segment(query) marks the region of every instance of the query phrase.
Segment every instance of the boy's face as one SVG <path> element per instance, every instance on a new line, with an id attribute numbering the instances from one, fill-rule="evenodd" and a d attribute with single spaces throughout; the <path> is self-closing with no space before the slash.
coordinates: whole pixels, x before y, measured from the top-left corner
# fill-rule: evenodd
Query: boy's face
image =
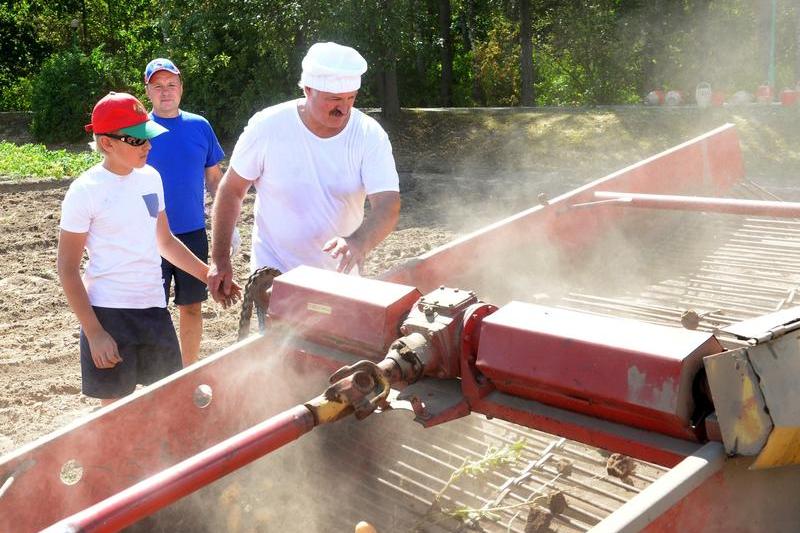
<path id="1" fill-rule="evenodd" d="M 105 135 L 97 135 L 98 142 L 102 144 L 104 155 L 104 166 L 109 170 L 116 174 L 123 175 L 127 175 L 135 168 L 142 168 L 146 163 L 148 154 L 151 148 L 150 140 L 146 140 L 142 145 L 135 146 L 130 143 L 139 141 L 131 136 L 125 135 L 119 132 L 112 134 L 116 137 L 123 137 L 120 139 Z"/>
<path id="2" fill-rule="evenodd" d="M 160 117 L 169 118 L 177 116 L 182 96 L 182 81 L 180 76 L 171 72 L 165 70 L 161 70 L 152 75 L 149 81 L 146 85 L 146 93 L 153 106 L 153 110 L 156 115 Z"/>

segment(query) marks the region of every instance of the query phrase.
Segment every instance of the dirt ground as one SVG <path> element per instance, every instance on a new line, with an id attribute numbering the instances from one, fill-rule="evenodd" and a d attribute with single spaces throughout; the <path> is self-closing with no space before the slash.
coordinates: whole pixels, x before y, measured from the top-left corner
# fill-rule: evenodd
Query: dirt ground
<path id="1" fill-rule="evenodd" d="M 536 195 L 542 191 L 552 197 L 729 121 L 739 125 L 750 174 L 776 185 L 782 177 L 798 175 L 798 155 L 790 140 L 797 139 L 795 110 L 768 109 L 741 113 L 729 111 L 635 110 L 609 109 L 577 112 L 553 111 L 514 113 L 498 111 L 406 112 L 398 123 L 386 125 L 393 142 L 400 174 L 403 206 L 399 227 L 369 257 L 365 274 L 375 275 L 398 261 L 413 257 L 462 234 L 536 203 Z M 78 355 L 78 325 L 63 296 L 57 278 L 55 264 L 58 220 L 67 182 L 5 180 L 0 176 L 0 423 L 0 453 L 6 452 L 64 425 L 97 407 L 97 401 L 81 396 Z M 238 310 L 225 310 L 211 302 L 204 307 L 205 324 L 202 352 L 206 356 L 233 343 L 236 337 Z M 253 197 L 248 197 L 240 227 L 245 244 L 249 243 Z M 249 254 L 240 252 L 235 267 L 239 280 L 245 281 Z M 8 130 L 0 128 L 0 139 L 15 140 Z"/>

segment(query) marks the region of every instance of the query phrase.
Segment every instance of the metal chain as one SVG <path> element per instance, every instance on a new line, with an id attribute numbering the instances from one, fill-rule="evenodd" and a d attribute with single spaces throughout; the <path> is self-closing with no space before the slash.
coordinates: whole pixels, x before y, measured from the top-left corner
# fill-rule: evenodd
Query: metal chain
<path id="1" fill-rule="evenodd" d="M 238 328 L 238 341 L 245 339 L 249 334 L 254 303 L 257 308 L 261 307 L 256 299 L 259 291 L 265 291 L 271 287 L 273 279 L 281 274 L 280 270 L 270 267 L 263 267 L 256 270 L 249 276 L 244 288 L 241 313 Z"/>

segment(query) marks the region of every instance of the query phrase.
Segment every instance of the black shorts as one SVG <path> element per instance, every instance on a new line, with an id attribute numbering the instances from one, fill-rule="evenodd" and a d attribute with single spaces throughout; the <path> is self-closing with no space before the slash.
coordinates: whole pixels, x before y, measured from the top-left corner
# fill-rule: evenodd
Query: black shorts
<path id="1" fill-rule="evenodd" d="M 202 302 L 208 299 L 208 293 L 206 283 L 181 270 L 162 257 L 162 276 L 166 299 L 168 304 L 171 285 L 174 278 L 174 304 L 179 305 L 187 305 Z M 208 263 L 208 241 L 206 229 L 202 228 L 196 231 L 175 235 L 195 255 L 204 262 Z"/>
<path id="2" fill-rule="evenodd" d="M 104 369 L 97 368 L 92 359 L 88 341 L 82 330 L 80 336 L 82 391 L 87 396 L 104 399 L 119 398 L 133 392 L 137 384 L 148 385 L 182 368 L 180 348 L 170 314 L 166 308 L 127 309 L 92 307 L 100 323 L 116 342 L 122 361 L 112 368 Z"/>

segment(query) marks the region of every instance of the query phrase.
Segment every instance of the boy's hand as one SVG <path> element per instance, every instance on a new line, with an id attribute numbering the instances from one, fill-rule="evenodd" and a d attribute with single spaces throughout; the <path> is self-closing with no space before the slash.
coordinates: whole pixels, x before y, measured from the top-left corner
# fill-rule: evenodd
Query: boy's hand
<path id="1" fill-rule="evenodd" d="M 234 286 L 232 268 L 229 260 L 217 262 L 212 259 L 209 263 L 209 268 L 207 278 L 207 284 L 210 294 L 215 301 L 226 307 Z"/>
<path id="2" fill-rule="evenodd" d="M 218 264 L 212 260 L 209 265 L 207 284 L 210 293 L 213 299 L 225 308 L 232 306 L 241 299 L 242 288 L 233 280 L 233 275 L 232 268 L 229 261 L 224 261 Z"/>
<path id="3" fill-rule="evenodd" d="M 228 294 L 223 296 L 219 303 L 226 309 L 232 306 L 241 300 L 242 289 L 235 281 L 231 281 L 231 285 L 230 290 Z"/>
<path id="4" fill-rule="evenodd" d="M 123 361 L 119 354 L 117 345 L 113 338 L 105 330 L 101 330 L 92 336 L 87 335 L 91 355 L 94 363 L 97 368 L 112 368 Z"/>

